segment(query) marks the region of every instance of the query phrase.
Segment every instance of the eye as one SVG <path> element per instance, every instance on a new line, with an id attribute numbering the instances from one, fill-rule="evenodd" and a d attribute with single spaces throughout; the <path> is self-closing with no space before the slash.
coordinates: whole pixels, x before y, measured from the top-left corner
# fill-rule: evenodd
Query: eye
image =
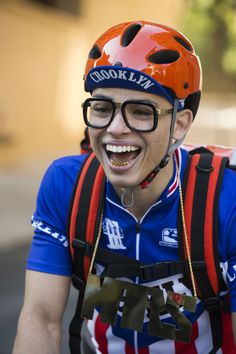
<path id="1" fill-rule="evenodd" d="M 103 115 L 110 114 L 112 111 L 112 105 L 108 102 L 103 102 L 100 101 L 96 102 L 91 102 L 90 105 L 90 109 L 92 113 L 97 114 Z"/>
<path id="2" fill-rule="evenodd" d="M 153 117 L 153 112 L 152 108 L 147 105 L 137 104 L 129 104 L 131 105 L 127 105 L 127 113 L 131 115 L 136 118 L 142 119 L 142 118 L 146 119 L 152 117 Z"/>
<path id="3" fill-rule="evenodd" d="M 137 115 L 152 115 L 152 111 L 151 111 L 147 109 L 141 108 L 142 109 L 138 108 L 136 109 L 135 109 L 133 113 Z"/>

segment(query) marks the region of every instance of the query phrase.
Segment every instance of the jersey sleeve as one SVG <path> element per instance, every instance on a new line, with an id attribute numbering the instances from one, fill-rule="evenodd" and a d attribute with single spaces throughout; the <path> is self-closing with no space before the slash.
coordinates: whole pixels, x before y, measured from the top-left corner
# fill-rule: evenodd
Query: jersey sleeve
<path id="1" fill-rule="evenodd" d="M 27 269 L 59 275 L 68 276 L 72 275 L 72 265 L 68 242 L 66 235 L 66 229 L 69 206 L 74 183 L 83 158 L 70 157 L 57 160 L 52 163 L 47 170 L 42 180 L 37 197 L 36 208 L 32 218 L 32 225 L 35 230 L 27 263 Z"/>

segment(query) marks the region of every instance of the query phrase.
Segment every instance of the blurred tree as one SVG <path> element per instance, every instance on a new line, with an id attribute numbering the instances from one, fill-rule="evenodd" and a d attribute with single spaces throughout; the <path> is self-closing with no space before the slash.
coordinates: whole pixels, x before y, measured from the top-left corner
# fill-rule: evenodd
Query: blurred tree
<path id="1" fill-rule="evenodd" d="M 184 21 L 184 32 L 192 41 L 202 61 L 204 78 L 204 88 L 212 90 L 236 90 L 236 0 L 186 0 L 187 9 Z"/>

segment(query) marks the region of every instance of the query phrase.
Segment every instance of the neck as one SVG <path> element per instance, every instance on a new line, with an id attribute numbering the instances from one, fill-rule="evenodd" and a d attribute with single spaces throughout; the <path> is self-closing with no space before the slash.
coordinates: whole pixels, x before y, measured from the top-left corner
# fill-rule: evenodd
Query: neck
<path id="1" fill-rule="evenodd" d="M 141 189 L 140 186 L 136 186 L 132 189 L 131 187 L 130 190 L 118 188 L 116 190 L 117 194 L 121 197 L 125 191 L 124 201 L 126 205 L 132 204 L 131 206 L 126 208 L 138 219 L 140 219 L 150 207 L 150 206 L 156 202 L 163 192 L 167 186 L 172 176 L 173 172 L 173 158 L 170 158 L 168 164 L 162 169 L 161 169 L 157 175 L 146 189 Z M 133 197 L 133 204 L 131 202 Z"/>

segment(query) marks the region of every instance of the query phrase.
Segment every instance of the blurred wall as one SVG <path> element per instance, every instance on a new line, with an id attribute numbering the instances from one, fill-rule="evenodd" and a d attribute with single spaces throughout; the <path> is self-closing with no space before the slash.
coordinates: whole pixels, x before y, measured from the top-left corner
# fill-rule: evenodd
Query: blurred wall
<path id="1" fill-rule="evenodd" d="M 3 127 L 2 131 L 8 138 L 0 146 L 0 162 L 5 165 L 14 164 L 26 159 L 36 160 L 38 156 L 49 153 L 61 148 L 65 149 L 76 134 L 69 135 L 72 131 L 70 124 L 70 119 L 80 122 L 78 109 L 81 99 L 80 88 L 82 73 L 82 58 L 84 54 L 85 38 L 84 29 L 79 22 L 65 16 L 38 8 L 12 5 L 5 5 L 0 7 L 0 40 L 1 44 L 0 67 L 0 123 Z M 75 75 L 72 76 L 70 69 L 72 63 Z M 73 58 L 77 60 L 77 64 L 73 66 Z M 67 119 L 69 124 L 67 129 Z"/>
<path id="2" fill-rule="evenodd" d="M 73 16 L 18 0 L 0 1 L 0 41 L 1 45 L 0 60 L 0 206 L 0 220 L 1 224 L 0 247 L 31 238 L 32 232 L 29 221 L 34 208 L 35 199 L 38 185 L 44 170 L 52 158 L 65 154 L 76 154 L 79 150 L 79 144 L 83 131 L 83 125 L 81 117 L 81 103 L 85 97 L 82 78 L 85 60 L 93 42 L 100 33 L 114 24 L 134 19 L 146 19 L 181 28 L 181 19 L 184 14 L 184 0 L 171 1 L 149 0 L 147 4 L 145 0 L 122 0 L 115 2 L 88 0 L 81 1 L 81 16 Z M 235 94 L 222 96 L 206 95 L 193 131 L 189 135 L 187 142 L 214 143 L 236 145 L 235 136 Z"/>
<path id="3" fill-rule="evenodd" d="M 61 150 L 69 151 L 80 139 L 83 124 L 81 118 L 81 103 L 84 97 L 82 80 L 84 64 L 89 50 L 93 42 L 100 33 L 110 26 L 123 21 L 142 18 L 159 21 L 172 25 L 177 25 L 183 1 L 174 2 L 170 0 L 163 2 L 155 0 L 149 2 L 149 6 L 143 1 L 123 1 L 108 3 L 104 0 L 99 1 L 99 8 L 96 0 L 83 1 L 81 5 L 81 16 L 77 17 L 64 14 L 62 12 L 50 10 L 45 7 L 38 7 L 19 1 L 0 1 L 0 40 L 1 44 L 0 67 L 0 131 L 3 138 L 0 147 L 0 163 L 6 165 L 18 163 L 22 160 L 34 158 L 43 154 L 48 154 Z"/>

